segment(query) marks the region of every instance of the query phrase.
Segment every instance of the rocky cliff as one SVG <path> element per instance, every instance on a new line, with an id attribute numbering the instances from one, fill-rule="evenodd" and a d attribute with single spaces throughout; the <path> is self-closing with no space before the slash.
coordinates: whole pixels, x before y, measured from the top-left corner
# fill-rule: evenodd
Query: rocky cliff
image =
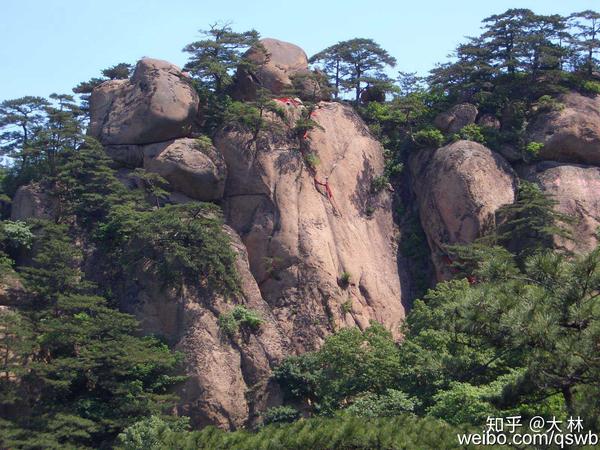
<path id="1" fill-rule="evenodd" d="M 351 107 L 338 103 L 320 102 L 310 116 L 318 126 L 301 136 L 294 127 L 297 119 L 309 113 L 300 100 L 275 99 L 282 113 L 268 115 L 264 131 L 256 135 L 239 126 L 224 126 L 216 135 L 213 146 L 197 136 L 199 100 L 186 76 L 174 64 L 152 59 L 140 60 L 130 80 L 107 81 L 95 89 L 90 100 L 91 121 L 88 133 L 99 140 L 124 174 L 138 166 L 162 176 L 170 183 L 172 201 L 212 201 L 222 206 L 227 224 L 225 228 L 237 257 L 236 268 L 241 281 L 240 294 L 233 298 L 200 294 L 192 285 L 168 291 L 140 269 L 136 281 L 121 300 L 123 308 L 139 317 L 144 332 L 165 336 L 172 346 L 184 352 L 189 379 L 181 389 L 180 413 L 190 416 L 195 426 L 212 424 L 231 429 L 254 423 L 267 406 L 280 404 L 279 391 L 270 379 L 270 371 L 284 356 L 317 348 L 326 336 L 343 326 L 367 327 L 372 320 L 383 323 L 399 338 L 398 327 L 404 315 L 403 294 L 407 281 L 397 257 L 398 229 L 391 214 L 391 192 L 385 189 L 375 193 L 371 182 L 384 171 L 383 150 Z M 293 75 L 308 72 L 306 56 L 299 47 L 273 40 L 262 41 L 271 55 L 259 74 L 238 73 L 238 89 L 260 86 L 278 94 L 291 86 Z M 219 319 L 240 304 L 258 313 L 264 321 L 260 329 L 229 336 L 219 325 Z M 17 207 L 13 216 L 35 215 L 25 207 Z M 20 199 L 35 194 L 22 188 Z M 38 204 L 37 197 L 31 203 L 31 209 Z"/>
<path id="2" fill-rule="evenodd" d="M 427 236 L 438 282 L 450 278 L 450 261 L 445 250 L 445 245 L 471 242 L 486 233 L 494 223 L 498 208 L 514 201 L 519 180 L 517 173 L 524 179 L 537 183 L 541 189 L 557 202 L 557 210 L 573 217 L 575 221 L 570 226 L 573 239 L 556 238 L 556 246 L 579 254 L 592 250 L 598 243 L 597 228 L 600 223 L 598 195 L 600 142 L 600 97 L 570 92 L 560 96 L 555 107 L 548 111 L 540 111 L 532 120 L 526 131 L 526 141 L 541 144 L 541 149 L 535 162 L 525 162 L 521 154 L 513 148 L 503 145 L 495 152 L 475 142 L 459 141 L 437 149 L 425 149 L 410 157 L 410 169 L 422 225 Z M 434 122 L 439 129 L 449 133 L 458 131 L 464 126 L 475 123 L 496 128 L 502 127 L 502 121 L 479 113 L 475 105 L 459 104 L 438 116 Z"/>
<path id="3" fill-rule="evenodd" d="M 399 255 L 398 246 L 402 231 L 392 218 L 392 188 L 375 184 L 384 172 L 383 150 L 353 108 L 343 103 L 324 101 L 310 77 L 303 78 L 300 91 L 317 103 L 309 108 L 299 99 L 284 96 L 300 76 L 310 75 L 305 53 L 295 45 L 267 38 L 260 49 L 252 49 L 246 56 L 262 64 L 258 71 L 239 70 L 233 95 L 252 102 L 261 88 L 274 94 L 278 112 L 265 112 L 262 130 L 251 130 L 233 122 L 221 127 L 211 141 L 200 135 L 200 101 L 188 77 L 177 67 L 165 61 L 142 58 L 130 80 L 108 81 L 95 88 L 90 100 L 90 134 L 101 142 L 123 176 L 140 167 L 166 178 L 170 186 L 170 202 L 206 201 L 221 205 L 225 219 L 224 231 L 236 256 L 235 267 L 240 279 L 239 293 L 228 298 L 198 289 L 192 283 L 168 290 L 139 267 L 135 278 L 120 299 L 122 308 L 138 316 L 144 333 L 161 335 L 184 354 L 188 379 L 180 389 L 179 412 L 190 417 L 196 427 L 211 424 L 231 429 L 257 423 L 264 409 L 282 402 L 278 387 L 270 378 L 271 371 L 284 357 L 319 347 L 325 337 L 343 326 L 367 327 L 372 320 L 383 323 L 397 339 L 412 285 L 407 264 Z M 557 208 L 580 219 L 573 226 L 575 241 L 556 240 L 558 245 L 575 252 L 586 252 L 597 244 L 596 229 L 600 223 L 600 205 L 597 194 L 600 187 L 600 99 L 572 93 L 560 97 L 562 108 L 538 114 L 527 130 L 527 140 L 544 144 L 536 162 L 525 162 L 518 150 L 504 146 L 494 151 L 474 141 L 458 140 L 437 148 L 424 148 L 410 155 L 406 190 L 410 191 L 424 231 L 438 282 L 451 277 L 445 245 L 471 242 L 493 227 L 499 207 L 514 202 L 520 177 L 537 183 L 557 200 Z M 474 105 L 462 102 L 436 117 L 434 124 L 448 136 L 471 124 L 500 129 L 503 119 L 480 113 Z M 51 218 L 54 206 L 38 185 L 21 186 L 13 201 L 12 220 L 30 217 Z M 240 305 L 259 314 L 263 321 L 259 329 L 242 329 L 240 333 L 228 334 L 219 321 Z M 299 133 L 297 122 L 310 118 L 312 125 Z M 19 286 L 2 286 L 0 296 Z"/>

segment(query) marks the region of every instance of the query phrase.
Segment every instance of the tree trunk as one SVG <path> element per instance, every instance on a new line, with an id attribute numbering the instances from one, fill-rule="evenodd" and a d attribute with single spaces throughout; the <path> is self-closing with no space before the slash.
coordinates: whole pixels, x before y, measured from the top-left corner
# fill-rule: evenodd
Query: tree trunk
<path id="1" fill-rule="evenodd" d="M 563 386 L 562 389 L 562 393 L 565 403 L 566 408 L 569 416 L 571 416 L 574 414 L 573 405 L 573 395 L 570 386 Z"/>

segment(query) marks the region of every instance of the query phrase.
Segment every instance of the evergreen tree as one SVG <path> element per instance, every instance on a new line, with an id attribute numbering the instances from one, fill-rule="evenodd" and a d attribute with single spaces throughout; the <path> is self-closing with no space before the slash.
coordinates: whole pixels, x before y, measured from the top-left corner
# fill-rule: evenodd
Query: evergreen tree
<path id="1" fill-rule="evenodd" d="M 340 92 L 342 76 L 342 50 L 344 47 L 343 43 L 338 43 L 323 50 L 314 55 L 309 59 L 309 63 L 314 64 L 319 64 L 322 70 L 329 79 L 331 80 L 334 87 L 334 97 L 338 100 Z"/>
<path id="2" fill-rule="evenodd" d="M 16 99 L 3 101 L 0 105 L 0 130 L 2 130 L 2 134 L 0 134 L 0 154 L 3 156 L 9 156 L 17 161 L 22 171 L 27 165 L 32 142 L 38 132 L 43 126 L 46 117 L 45 112 L 49 102 L 45 99 L 41 97 L 26 96 Z"/>
<path id="3" fill-rule="evenodd" d="M 221 96 L 227 87 L 231 84 L 233 72 L 239 65 L 251 67 L 253 63 L 241 57 L 244 51 L 258 44 L 259 34 L 254 30 L 243 32 L 234 32 L 229 24 L 212 24 L 209 30 L 200 30 L 205 39 L 188 44 L 183 50 L 191 55 L 189 60 L 184 67 L 195 79 L 199 80 L 203 87 Z"/>
<path id="4" fill-rule="evenodd" d="M 598 67 L 598 60 L 595 56 L 598 52 L 600 48 L 600 13 L 589 10 L 584 11 L 572 14 L 569 18 L 571 24 L 575 29 L 572 40 L 575 47 L 576 53 L 584 53 L 583 61 L 583 65 L 588 75 L 592 75 L 593 70 Z"/>
<path id="5" fill-rule="evenodd" d="M 22 273 L 28 299 L 15 313 L 0 315 L 0 328 L 10 330 L 0 342 L 0 352 L 18 360 L 18 364 L 3 365 L 3 372 L 7 374 L 0 385 L 4 421 L 0 422 L 0 441 L 3 446 L 23 448 L 57 448 L 62 447 L 105 448 L 120 430 L 147 415 L 164 413 L 172 404 L 173 398 L 168 392 L 169 387 L 182 378 L 172 375 L 179 359 L 154 338 L 136 338 L 137 323 L 133 317 L 110 308 L 105 299 L 92 295 L 93 285 L 85 280 L 80 269 L 81 254 L 68 236 L 66 226 L 38 221 L 38 236 L 32 266 L 24 269 Z"/>
<path id="6" fill-rule="evenodd" d="M 383 69 L 387 66 L 395 67 L 396 59 L 371 39 L 359 38 L 341 42 L 318 53 L 311 58 L 311 62 L 321 62 L 325 72 L 332 76 L 337 93 L 340 87 L 347 91 L 354 91 L 354 100 L 358 105 L 364 84 L 387 81 Z"/>

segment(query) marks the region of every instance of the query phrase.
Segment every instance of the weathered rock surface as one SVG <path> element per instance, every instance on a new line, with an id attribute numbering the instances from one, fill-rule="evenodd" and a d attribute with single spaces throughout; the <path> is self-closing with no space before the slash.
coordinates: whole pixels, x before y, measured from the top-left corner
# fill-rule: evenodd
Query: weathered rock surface
<path id="1" fill-rule="evenodd" d="M 146 144 L 165 141 L 186 136 L 190 133 L 197 118 L 199 103 L 198 96 L 188 79 L 182 73 L 178 67 L 165 61 L 148 58 L 144 58 L 138 62 L 131 80 L 116 80 L 108 81 L 95 88 L 90 99 L 90 116 L 89 134 L 105 145 Z"/>
<path id="2" fill-rule="evenodd" d="M 499 129 L 501 128 L 501 124 L 499 119 L 495 116 L 491 114 L 483 114 L 477 121 L 477 125 L 483 127 L 495 129 Z"/>
<path id="3" fill-rule="evenodd" d="M 556 237 L 556 246 L 577 253 L 586 253 L 592 250 L 599 244 L 596 233 L 600 224 L 600 168 L 587 166 L 562 164 L 554 162 L 544 162 L 521 169 L 521 175 L 530 180 L 538 183 L 546 193 L 558 202 L 556 209 L 561 212 L 571 215 L 577 221 L 570 226 L 574 240 Z"/>
<path id="4" fill-rule="evenodd" d="M 248 333 L 242 332 L 232 339 L 219 328 L 218 317 L 235 306 L 217 295 L 206 298 L 201 296 L 193 286 L 187 286 L 179 291 L 165 289 L 140 271 L 135 300 L 123 306 L 139 318 L 143 332 L 164 336 L 171 345 L 184 353 L 186 372 L 189 378 L 179 390 L 181 400 L 178 407 L 179 413 L 190 417 L 193 425 L 199 427 L 212 424 L 227 429 L 232 429 L 255 423 L 260 412 L 281 401 L 278 389 L 269 379 L 271 369 L 288 353 L 286 340 L 279 325 L 270 308 L 263 300 L 257 285 L 249 270 L 247 256 L 243 245 L 234 231 L 226 227 L 226 231 L 231 237 L 232 245 L 238 256 L 236 266 L 241 282 L 241 294 L 234 302 L 243 304 L 260 314 L 264 321 L 258 332 Z"/>
<path id="5" fill-rule="evenodd" d="M 475 123 L 478 112 L 477 108 L 475 105 L 468 103 L 462 103 L 454 106 L 450 109 L 437 115 L 434 121 L 434 125 L 439 129 L 445 133 L 455 133 L 461 130 L 464 126 Z"/>
<path id="6" fill-rule="evenodd" d="M 600 165 L 600 96 L 588 97 L 574 92 L 570 92 L 559 97 L 559 101 L 564 105 L 562 109 L 541 114 L 533 121 L 528 130 L 529 140 L 545 144 L 539 155 L 543 159 L 556 161 Z"/>
<path id="7" fill-rule="evenodd" d="M 239 68 L 236 77 L 235 96 L 242 100 L 255 100 L 258 88 L 264 88 L 276 95 L 285 95 L 294 85 L 294 78 L 296 78 L 296 86 L 300 91 L 300 97 L 321 98 L 321 91 L 317 83 L 310 78 L 311 73 L 308 67 L 308 59 L 306 53 L 299 47 L 293 44 L 275 39 L 267 38 L 261 40 L 262 48 L 260 46 L 252 48 L 245 54 L 246 58 L 258 66 L 257 70 L 252 72 Z"/>
<path id="8" fill-rule="evenodd" d="M 221 199 L 223 195 L 227 170 L 222 156 L 213 147 L 203 146 L 196 139 L 184 138 L 166 142 L 148 145 L 143 148 L 143 165 L 146 170 L 159 174 L 169 182 L 171 188 L 199 201 L 212 201 Z"/>
<path id="9" fill-rule="evenodd" d="M 37 183 L 30 184 L 19 187 L 12 201 L 11 214 L 11 220 L 24 220 L 28 218 L 47 219 L 52 219 L 55 213 L 56 201 L 47 194 L 43 186 Z"/>
<path id="10" fill-rule="evenodd" d="M 397 232 L 391 214 L 391 200 L 388 192 L 372 193 L 372 180 L 383 173 L 384 164 L 381 146 L 369 133 L 367 128 L 351 107 L 336 103 L 321 103 L 312 118 L 324 129 L 313 129 L 304 143 L 289 132 L 294 116 L 293 111 L 287 113 L 291 123 L 279 124 L 284 131 L 265 133 L 254 143 L 249 133 L 233 129 L 223 130 L 215 140 L 215 145 L 222 153 L 228 167 L 224 206 L 227 221 L 240 235 L 248 251 L 251 271 L 259 286 L 263 297 L 297 351 L 316 348 L 325 336 L 340 326 L 357 325 L 364 329 L 372 319 L 383 323 L 398 336 L 397 327 L 404 315 L 399 270 L 396 255 Z M 320 161 L 314 173 L 307 167 L 300 148 L 317 156 Z M 338 285 L 343 272 L 350 274 L 350 285 L 346 287 Z"/>
<path id="11" fill-rule="evenodd" d="M 514 202 L 515 197 L 516 181 L 513 171 L 503 158 L 482 145 L 471 141 L 458 141 L 437 149 L 424 150 L 413 156 L 410 162 L 421 222 L 429 243 L 438 281 L 448 279 L 450 274 L 448 261 L 445 256 L 444 246 L 448 244 L 467 243 L 471 242 L 495 224 L 495 213 L 500 206 Z"/>

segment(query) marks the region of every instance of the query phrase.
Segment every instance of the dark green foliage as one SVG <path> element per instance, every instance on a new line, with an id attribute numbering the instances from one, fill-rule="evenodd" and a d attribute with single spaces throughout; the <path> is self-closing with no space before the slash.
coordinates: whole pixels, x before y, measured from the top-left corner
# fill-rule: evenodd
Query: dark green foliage
<path id="1" fill-rule="evenodd" d="M 437 148 L 443 145 L 445 139 L 442 133 L 438 130 L 433 128 L 425 129 L 416 132 L 413 137 L 414 141 L 417 148 Z"/>
<path id="2" fill-rule="evenodd" d="M 217 94 L 222 94 L 227 86 L 231 84 L 233 71 L 242 63 L 249 68 L 253 67 L 253 63 L 242 58 L 243 51 L 258 44 L 259 34 L 254 30 L 239 33 L 232 30 L 230 24 L 218 24 L 214 23 L 208 30 L 200 30 L 205 39 L 188 44 L 182 51 L 190 54 L 190 58 L 184 67 L 195 78 L 201 82 L 203 86 Z"/>
<path id="3" fill-rule="evenodd" d="M 386 66 L 395 66 L 396 60 L 371 39 L 356 38 L 338 43 L 321 51 L 310 58 L 310 63 L 319 63 L 324 71 L 331 79 L 332 83 L 335 87 L 334 93 L 337 98 L 341 89 L 348 92 L 354 92 L 354 102 L 358 105 L 361 94 L 365 91 L 364 85 L 371 86 L 375 85 L 380 86 L 389 85 L 389 81 L 383 71 Z"/>
<path id="4" fill-rule="evenodd" d="M 162 440 L 167 434 L 174 433 L 181 433 L 185 431 L 189 428 L 189 421 L 186 417 L 178 418 L 170 418 L 167 420 L 161 416 L 153 415 L 130 426 L 118 435 L 118 449 L 125 450 L 134 450 L 138 449 L 151 450 L 164 450 L 164 444 Z"/>
<path id="5" fill-rule="evenodd" d="M 2 182 L 5 194 L 13 195 L 19 185 L 48 176 L 54 176 L 57 170 L 58 160 L 62 154 L 82 143 L 83 112 L 71 96 L 52 94 L 49 100 L 38 97 L 25 97 L 13 100 L 6 100 L 0 104 L 0 154 L 10 157 L 13 163 L 9 168 Z"/>
<path id="6" fill-rule="evenodd" d="M 375 394 L 369 393 L 354 400 L 351 406 L 346 409 L 348 413 L 356 416 L 372 418 L 383 417 L 399 416 L 407 412 L 413 411 L 416 403 L 403 392 L 393 389 L 389 389 L 383 394 Z"/>
<path id="7" fill-rule="evenodd" d="M 278 423 L 290 423 L 295 421 L 299 419 L 301 415 L 299 411 L 291 407 L 287 406 L 280 406 L 271 408 L 266 411 L 263 416 L 263 424 L 266 425 Z"/>
<path id="8" fill-rule="evenodd" d="M 206 203 L 190 203 L 178 205 L 170 205 L 154 210 L 139 210 L 129 204 L 113 207 L 105 223 L 100 228 L 100 239 L 105 242 L 114 261 L 118 261 L 119 266 L 133 275 L 143 266 L 147 272 L 156 276 L 159 281 L 167 285 L 178 287 L 185 282 L 202 290 L 215 291 L 228 295 L 237 292 L 238 282 L 235 270 L 235 255 L 229 244 L 228 236 L 224 233 L 220 209 L 214 205 Z"/>
<path id="9" fill-rule="evenodd" d="M 371 191 L 374 193 L 378 193 L 382 191 L 388 186 L 389 182 L 389 178 L 384 175 L 383 175 L 375 177 L 372 181 L 371 186 Z"/>
<path id="10" fill-rule="evenodd" d="M 552 247 L 554 236 L 559 236 L 565 238 L 571 238 L 570 232 L 564 226 L 573 222 L 574 218 L 555 211 L 557 201 L 545 195 L 537 184 L 521 181 L 515 203 L 504 206 L 498 211 L 498 224 L 497 232 L 493 235 L 499 243 L 506 246 L 520 257 L 531 254 L 540 249 Z"/>
<path id="11" fill-rule="evenodd" d="M 196 432 L 186 433 L 165 430 L 158 434 L 158 440 L 163 448 L 187 450 L 228 450 L 232 449 L 241 450 L 271 449 L 276 450 L 340 450 L 344 449 L 361 450 L 379 449 L 384 450 L 407 449 L 432 450 L 463 449 L 484 448 L 475 446 L 458 446 L 456 434 L 470 431 L 465 428 L 452 427 L 443 422 L 432 418 L 420 418 L 410 415 L 388 418 L 371 419 L 348 415 L 334 418 L 314 418 L 306 420 L 300 420 L 288 425 L 282 424 L 274 424 L 262 428 L 257 432 L 240 431 L 226 432 L 213 427 L 208 427 Z M 129 450 L 138 450 L 153 449 L 158 447 L 146 447 L 146 441 L 138 446 L 127 446 L 122 448 Z"/>
<path id="12" fill-rule="evenodd" d="M 203 118 L 203 130 L 211 136 L 226 122 L 231 121 L 232 116 L 241 117 L 240 122 L 253 122 L 253 130 L 255 119 L 253 112 L 248 110 L 242 110 L 243 106 L 232 101 L 229 92 L 233 79 L 234 72 L 237 66 L 249 71 L 255 71 L 260 64 L 242 57 L 243 53 L 251 47 L 264 50 L 258 41 L 260 35 L 254 30 L 243 32 L 234 32 L 229 23 L 221 24 L 215 23 L 207 30 L 201 30 L 204 39 L 186 45 L 182 51 L 190 54 L 190 58 L 184 67 L 190 74 L 201 101 Z"/>
<path id="13" fill-rule="evenodd" d="M 1 445 L 22 448 L 56 448 L 64 446 L 81 448 L 102 447 L 113 439 L 118 431 L 148 414 L 160 414 L 170 407 L 174 399 L 168 392 L 169 387 L 181 379 L 173 374 L 179 359 L 164 345 L 152 338 L 136 338 L 137 322 L 133 317 L 110 308 L 105 299 L 92 294 L 93 285 L 85 280 L 79 267 L 81 254 L 68 235 L 66 227 L 46 222 L 37 222 L 37 240 L 32 265 L 21 270 L 28 301 L 9 315 L 0 314 L 0 328 L 8 330 L 1 341 L 3 353 L 10 352 L 9 366 L 1 369 L 16 376 L 3 377 L 0 386 L 2 409 L 8 412 L 0 424 Z"/>
<path id="14" fill-rule="evenodd" d="M 251 137 L 247 145 L 249 146 L 255 143 L 261 134 L 265 132 L 276 132 L 281 128 L 280 124 L 268 117 L 269 114 L 282 119 L 284 118 L 284 112 L 275 101 L 272 100 L 272 95 L 264 89 L 258 89 L 256 100 L 251 102 L 241 102 L 235 101 L 230 103 L 224 113 L 223 120 L 224 125 L 237 128 L 251 133 Z"/>
<path id="15" fill-rule="evenodd" d="M 458 140 L 462 139 L 464 140 L 468 140 L 484 144 L 486 143 L 486 139 L 481 129 L 478 125 L 473 124 L 469 124 L 462 128 L 459 132 L 452 136 L 452 140 Z"/>
<path id="16" fill-rule="evenodd" d="M 100 144 L 92 138 L 86 137 L 84 146 L 76 150 L 72 149 L 67 151 L 62 155 L 61 162 L 55 181 L 54 194 L 58 199 L 63 210 L 61 212 L 66 216 L 73 215 L 77 216 L 81 224 L 89 228 L 105 220 L 111 209 L 115 205 L 126 201 L 127 197 L 126 188 L 116 177 L 116 172 L 110 167 L 111 161 Z"/>
<path id="17" fill-rule="evenodd" d="M 261 316 L 256 312 L 242 305 L 236 305 L 230 312 L 220 315 L 218 322 L 221 329 L 224 333 L 230 337 L 234 337 L 240 330 L 246 330 L 252 332 L 256 332 L 264 322 Z"/>
<path id="18" fill-rule="evenodd" d="M 363 332 L 355 328 L 343 329 L 327 338 L 321 349 L 316 352 L 288 358 L 274 372 L 274 377 L 280 384 L 288 396 L 306 401 L 312 404 L 316 411 L 327 413 L 336 409 L 356 395 L 365 392 L 382 393 L 397 380 L 400 363 L 396 346 L 389 332 L 378 324 L 373 324 Z"/>

